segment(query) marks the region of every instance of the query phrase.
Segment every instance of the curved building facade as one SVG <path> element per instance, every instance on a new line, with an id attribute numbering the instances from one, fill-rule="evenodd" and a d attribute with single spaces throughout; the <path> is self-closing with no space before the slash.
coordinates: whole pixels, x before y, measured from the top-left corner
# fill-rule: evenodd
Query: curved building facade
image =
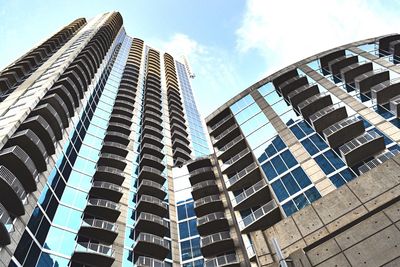
<path id="1" fill-rule="evenodd" d="M 399 173 L 400 115 L 398 110 L 400 99 L 399 35 L 388 35 L 352 43 L 315 55 L 293 64 L 259 81 L 228 101 L 206 118 L 206 122 L 220 174 L 219 190 L 226 200 L 225 210 L 235 217 L 242 242 L 241 250 L 247 251 L 247 258 L 256 266 L 292 266 L 382 266 L 386 264 L 399 264 L 400 249 L 398 245 L 400 233 L 395 225 L 399 217 L 394 218 L 393 211 L 399 207 Z M 387 239 L 396 241 L 387 243 Z M 197 182 L 205 183 L 206 179 Z"/>
<path id="2" fill-rule="evenodd" d="M 0 251 L 0 266 L 80 266 L 203 266 L 203 258 L 198 245 L 199 236 L 195 225 L 176 215 L 185 201 L 187 214 L 195 215 L 189 187 L 174 190 L 174 169 L 197 156 L 209 154 L 207 139 L 194 100 L 186 63 L 149 46 L 142 40 L 128 36 L 124 29 L 122 16 L 117 12 L 108 12 L 87 21 L 83 18 L 74 21 L 0 72 Z"/>

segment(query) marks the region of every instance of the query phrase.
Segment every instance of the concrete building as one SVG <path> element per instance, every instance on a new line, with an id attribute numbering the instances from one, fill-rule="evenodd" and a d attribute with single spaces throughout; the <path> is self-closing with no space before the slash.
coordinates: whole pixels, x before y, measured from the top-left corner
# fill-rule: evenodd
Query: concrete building
<path id="1" fill-rule="evenodd" d="M 198 227 L 207 228 L 201 220 L 204 213 L 199 209 L 206 205 L 210 206 L 205 212 L 209 218 L 210 231 L 203 231 L 201 247 L 207 262 L 209 257 L 220 256 L 221 263 L 214 266 L 400 266 L 399 196 L 400 170 L 399 162 L 400 122 L 399 104 L 400 100 L 400 68 L 397 64 L 400 56 L 400 35 L 388 35 L 356 42 L 317 54 L 289 66 L 259 81 L 225 103 L 206 119 L 208 130 L 215 153 L 213 163 L 217 170 L 214 177 L 204 176 L 196 180 L 197 173 L 192 174 L 193 198 L 202 187 L 201 204 L 194 206 L 199 218 Z M 208 254 L 209 238 L 214 239 L 214 255 Z M 187 165 L 203 167 L 202 160 Z M 230 256 L 234 251 L 241 251 L 236 257 Z"/>
<path id="2" fill-rule="evenodd" d="M 178 60 L 147 45 L 142 40 L 128 36 L 124 30 L 122 16 L 117 12 L 108 12 L 87 21 L 82 18 L 71 23 L 11 64 L 0 73 L 0 253 L 0 266 L 203 266 L 199 236 L 196 231 L 193 203 L 190 193 L 190 187 L 174 189 L 174 168 L 187 161 L 210 153 L 203 125 L 196 107 L 189 79 L 191 74 L 185 60 Z M 181 217 L 183 203 L 186 215 Z M 186 251 L 184 257 L 179 251 Z"/>

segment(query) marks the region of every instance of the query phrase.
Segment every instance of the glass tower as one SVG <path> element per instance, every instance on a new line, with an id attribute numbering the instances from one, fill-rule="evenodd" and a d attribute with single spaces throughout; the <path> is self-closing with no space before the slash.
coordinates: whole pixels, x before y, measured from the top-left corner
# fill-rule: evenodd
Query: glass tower
<path id="1" fill-rule="evenodd" d="M 203 125 L 195 104 L 186 63 L 146 45 L 142 40 L 128 36 L 124 29 L 121 15 L 117 12 L 109 12 L 88 20 L 78 19 L 4 69 L 0 74 L 1 98 L 0 202 L 0 266 L 169 266 L 190 263 L 189 258 L 179 251 L 189 243 L 196 256 L 190 257 L 199 266 L 202 262 L 189 185 L 185 187 L 175 186 L 180 166 L 196 157 L 209 154 L 208 145 Z M 181 215 L 182 205 L 186 205 L 185 216 Z"/>

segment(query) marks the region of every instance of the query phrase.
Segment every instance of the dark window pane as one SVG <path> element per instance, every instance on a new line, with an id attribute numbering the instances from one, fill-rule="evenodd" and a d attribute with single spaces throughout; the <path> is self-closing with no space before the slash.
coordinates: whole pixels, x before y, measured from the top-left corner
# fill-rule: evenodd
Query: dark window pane
<path id="1" fill-rule="evenodd" d="M 272 142 L 277 150 L 278 151 L 283 150 L 286 146 L 282 140 L 278 135 Z"/>
<path id="2" fill-rule="evenodd" d="M 267 159 L 269 157 L 264 153 L 262 153 L 258 159 L 259 163 L 261 163 Z"/>
<path id="3" fill-rule="evenodd" d="M 272 187 L 279 201 L 283 201 L 285 199 L 289 196 L 281 181 L 282 180 L 278 180 L 273 183 L 272 182 Z"/>
<path id="4" fill-rule="evenodd" d="M 305 194 L 310 202 L 313 202 L 321 197 L 320 193 L 318 191 L 315 187 L 313 187 L 311 188 L 305 192 Z"/>
<path id="5" fill-rule="evenodd" d="M 313 134 L 315 135 L 310 136 L 310 138 L 319 149 L 320 150 L 322 150 L 328 147 L 328 146 L 321 137 L 320 138 L 317 134 Z"/>
<path id="6" fill-rule="evenodd" d="M 328 151 L 323 154 L 326 156 L 326 157 L 331 163 L 335 168 L 336 169 L 338 169 L 346 165 L 344 163 L 335 153 L 334 154 L 332 150 L 328 150 Z"/>
<path id="7" fill-rule="evenodd" d="M 187 210 L 188 218 L 190 217 L 194 217 L 195 216 L 194 207 L 194 202 L 188 202 L 186 205 Z"/>
<path id="8" fill-rule="evenodd" d="M 329 174 L 333 172 L 335 170 L 332 166 L 327 160 L 324 156 L 325 155 L 320 155 L 315 158 L 315 159 L 317 163 L 321 168 L 324 172 L 325 174 Z"/>
<path id="9" fill-rule="evenodd" d="M 301 167 L 299 167 L 297 168 L 291 172 L 296 181 L 297 181 L 301 188 L 305 188 L 307 186 L 311 184 L 311 182 L 309 178 Z"/>
<path id="10" fill-rule="evenodd" d="M 268 180 L 271 180 L 277 176 L 277 174 L 275 170 L 273 168 L 271 163 L 270 162 L 266 162 L 266 163 L 262 165 L 262 168 L 264 172 L 267 177 Z"/>
<path id="11" fill-rule="evenodd" d="M 284 159 L 283 160 L 286 164 L 288 168 L 290 168 L 296 165 L 297 163 L 296 159 L 293 157 L 292 153 L 288 150 L 284 151 L 280 156 Z"/>
<path id="12" fill-rule="evenodd" d="M 307 201 L 306 197 L 302 194 L 298 196 L 293 199 L 294 202 L 299 210 L 303 208 L 304 207 L 309 204 L 308 199 Z"/>
<path id="13" fill-rule="evenodd" d="M 308 139 L 306 139 L 302 141 L 301 142 L 306 150 L 308 151 L 311 156 L 319 152 L 315 145 Z"/>
<path id="14" fill-rule="evenodd" d="M 182 260 L 187 260 L 192 258 L 191 248 L 190 243 L 190 241 L 185 241 L 181 243 L 181 250 Z"/>
<path id="15" fill-rule="evenodd" d="M 340 173 L 347 182 L 348 182 L 355 178 L 355 174 L 351 171 L 348 169 L 346 169 L 340 172 Z"/>
<path id="16" fill-rule="evenodd" d="M 304 137 L 305 135 L 297 125 L 295 125 L 290 128 L 296 137 L 296 138 L 300 140 L 300 139 Z"/>
<path id="17" fill-rule="evenodd" d="M 198 234 L 197 228 L 196 225 L 196 219 L 193 219 L 189 221 L 189 224 L 190 236 L 194 236 Z"/>
<path id="18" fill-rule="evenodd" d="M 282 178 L 282 181 L 287 189 L 290 195 L 294 194 L 300 190 L 299 186 L 298 186 L 290 173 L 286 175 Z"/>
<path id="19" fill-rule="evenodd" d="M 281 158 L 278 156 L 274 157 L 271 161 L 271 162 L 275 168 L 278 174 L 280 174 L 286 171 L 287 169 Z"/>
<path id="20" fill-rule="evenodd" d="M 271 143 L 265 150 L 267 155 L 270 157 L 274 156 L 277 152 L 275 148 Z"/>
<path id="21" fill-rule="evenodd" d="M 298 123 L 298 125 L 306 134 L 307 135 L 311 134 L 315 131 L 304 121 L 302 121 Z"/>
<path id="22" fill-rule="evenodd" d="M 179 227 L 180 237 L 182 239 L 189 237 L 189 233 L 188 224 L 187 222 L 181 222 L 183 223 L 179 223 Z"/>
<path id="23" fill-rule="evenodd" d="M 293 214 L 293 213 L 297 211 L 297 209 L 295 205 L 292 201 L 290 201 L 281 206 L 284 210 L 286 215 L 289 216 Z"/>
<path id="24" fill-rule="evenodd" d="M 178 207 L 178 219 L 181 220 L 186 218 L 186 212 L 185 205 L 181 205 L 179 206 Z"/>

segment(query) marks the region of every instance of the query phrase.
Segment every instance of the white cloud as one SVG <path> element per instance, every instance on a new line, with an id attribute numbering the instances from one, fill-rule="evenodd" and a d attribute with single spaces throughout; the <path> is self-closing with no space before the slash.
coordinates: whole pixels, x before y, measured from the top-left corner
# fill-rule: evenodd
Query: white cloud
<path id="1" fill-rule="evenodd" d="M 246 9 L 241 26 L 237 31 L 237 47 L 240 52 L 246 52 L 252 49 L 256 49 L 267 63 L 267 75 L 297 61 L 312 55 L 337 46 L 359 40 L 399 31 L 400 17 L 394 13 L 399 8 L 398 3 L 389 1 L 335 0 L 328 1 L 312 0 L 297 1 L 283 0 L 276 1 L 248 0 Z"/>
<path id="2" fill-rule="evenodd" d="M 189 61 L 192 70 L 197 77 L 192 81 L 192 87 L 200 113 L 206 116 L 212 112 L 231 97 L 233 92 L 237 92 L 244 89 L 242 84 L 241 86 L 233 59 L 227 52 L 222 49 L 201 44 L 187 35 L 180 33 L 175 33 L 170 39 L 165 41 L 159 40 L 149 43 L 156 43 L 158 48 L 162 51 L 166 51 L 179 60 L 182 55 L 186 56 Z"/>

